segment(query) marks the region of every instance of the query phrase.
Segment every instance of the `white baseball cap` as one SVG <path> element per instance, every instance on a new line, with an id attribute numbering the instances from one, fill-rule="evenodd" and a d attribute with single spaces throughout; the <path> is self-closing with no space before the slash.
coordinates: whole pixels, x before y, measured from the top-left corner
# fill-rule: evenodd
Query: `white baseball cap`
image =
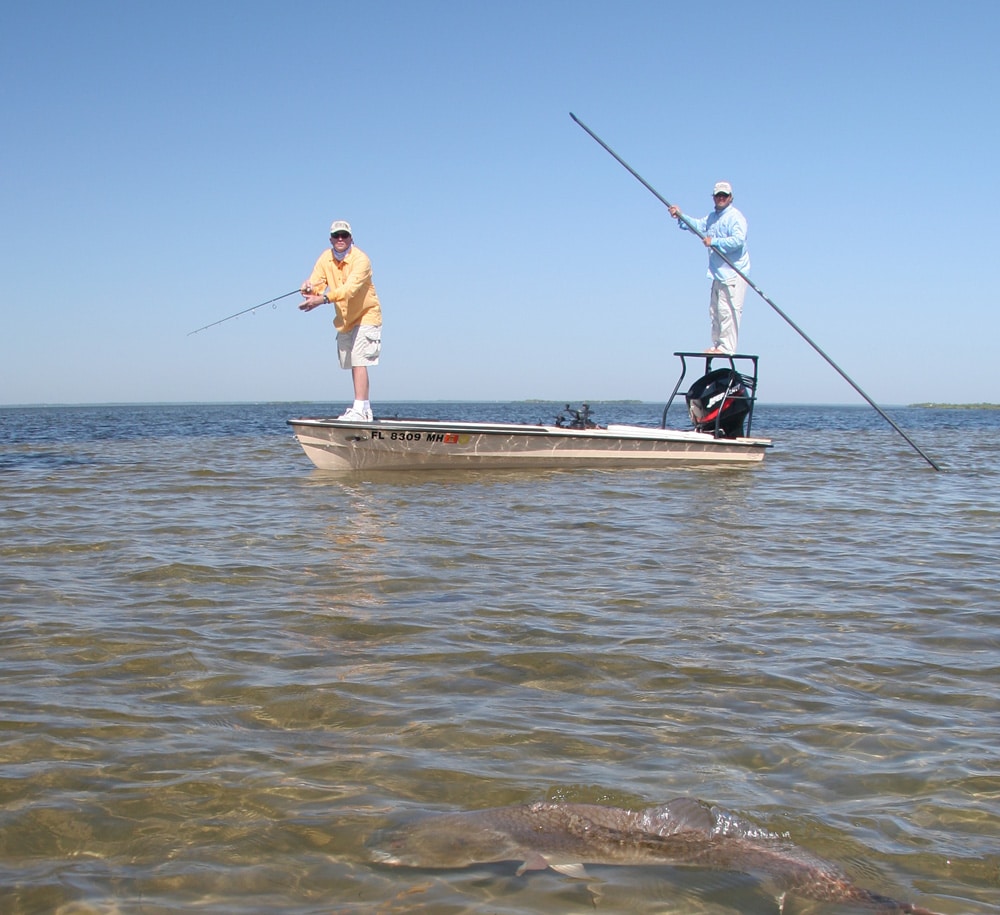
<path id="1" fill-rule="evenodd" d="M 347 222 L 342 220 L 337 220 L 332 223 L 330 229 L 330 234 L 333 234 L 337 232 L 345 232 L 349 235 L 352 235 L 351 225 Z"/>
<path id="2" fill-rule="evenodd" d="M 725 181 L 719 181 L 714 185 L 713 195 L 715 194 L 724 193 L 730 195 L 732 194 L 732 188 L 730 183 Z"/>

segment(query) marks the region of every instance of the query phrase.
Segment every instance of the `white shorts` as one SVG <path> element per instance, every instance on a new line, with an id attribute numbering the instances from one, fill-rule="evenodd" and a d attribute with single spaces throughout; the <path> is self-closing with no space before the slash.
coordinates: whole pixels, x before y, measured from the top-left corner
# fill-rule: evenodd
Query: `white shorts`
<path id="1" fill-rule="evenodd" d="M 365 325 L 360 325 L 348 332 L 338 332 L 337 339 L 340 367 L 346 369 L 361 366 L 378 365 L 381 348 L 381 326 Z"/>

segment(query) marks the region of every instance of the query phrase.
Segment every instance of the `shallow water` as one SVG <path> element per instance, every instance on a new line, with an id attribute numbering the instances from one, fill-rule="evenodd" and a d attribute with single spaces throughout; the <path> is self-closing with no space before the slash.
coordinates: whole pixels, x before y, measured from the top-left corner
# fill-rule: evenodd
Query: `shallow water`
<path id="1" fill-rule="evenodd" d="M 656 471 L 333 475 L 314 470 L 284 424 L 290 416 L 330 414 L 329 406 L 273 405 L 0 408 L 0 613 L 4 700 L 0 714 L 0 912 L 594 912 L 587 884 L 546 870 L 515 878 L 513 862 L 448 871 L 394 869 L 369 861 L 368 837 L 405 817 L 549 799 L 646 807 L 685 794 L 724 805 L 836 863 L 864 886 L 945 913 L 1000 913 L 1000 411 L 897 409 L 891 414 L 944 469 L 937 474 L 869 408 L 758 406 L 753 431 L 777 442 L 761 467 Z M 601 912 L 776 912 L 774 897 L 751 876 L 674 868 L 595 867 Z M 420 404 L 424 416 L 535 421 L 552 418 L 563 404 Z M 598 404 L 593 409 L 601 422 L 659 422 L 656 404 Z M 380 415 L 414 415 L 414 405 L 377 405 Z"/>

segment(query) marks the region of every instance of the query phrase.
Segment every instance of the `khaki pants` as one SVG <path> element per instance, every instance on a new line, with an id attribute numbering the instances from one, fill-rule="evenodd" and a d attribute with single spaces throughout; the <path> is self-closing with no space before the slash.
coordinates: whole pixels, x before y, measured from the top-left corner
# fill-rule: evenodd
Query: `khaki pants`
<path id="1" fill-rule="evenodd" d="M 743 305 L 748 284 L 739 275 L 725 280 L 713 280 L 710 298 L 710 313 L 712 332 L 712 346 L 728 353 L 737 353 L 738 334 Z"/>

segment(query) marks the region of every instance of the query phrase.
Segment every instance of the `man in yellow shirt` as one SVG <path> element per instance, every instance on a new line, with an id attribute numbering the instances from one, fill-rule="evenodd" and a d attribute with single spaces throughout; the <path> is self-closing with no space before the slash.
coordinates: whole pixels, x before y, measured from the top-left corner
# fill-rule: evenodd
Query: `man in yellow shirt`
<path id="1" fill-rule="evenodd" d="M 353 244 L 353 237 L 349 223 L 339 220 L 333 222 L 330 230 L 331 248 L 320 255 L 308 280 L 303 283 L 300 290 L 304 298 L 299 310 L 308 312 L 321 305 L 331 302 L 335 307 L 334 325 L 337 330 L 338 354 L 341 368 L 351 368 L 354 390 L 354 404 L 338 418 L 356 421 L 372 421 L 368 366 L 378 364 L 381 347 L 381 307 L 372 279 L 371 263 L 367 255 Z"/>

